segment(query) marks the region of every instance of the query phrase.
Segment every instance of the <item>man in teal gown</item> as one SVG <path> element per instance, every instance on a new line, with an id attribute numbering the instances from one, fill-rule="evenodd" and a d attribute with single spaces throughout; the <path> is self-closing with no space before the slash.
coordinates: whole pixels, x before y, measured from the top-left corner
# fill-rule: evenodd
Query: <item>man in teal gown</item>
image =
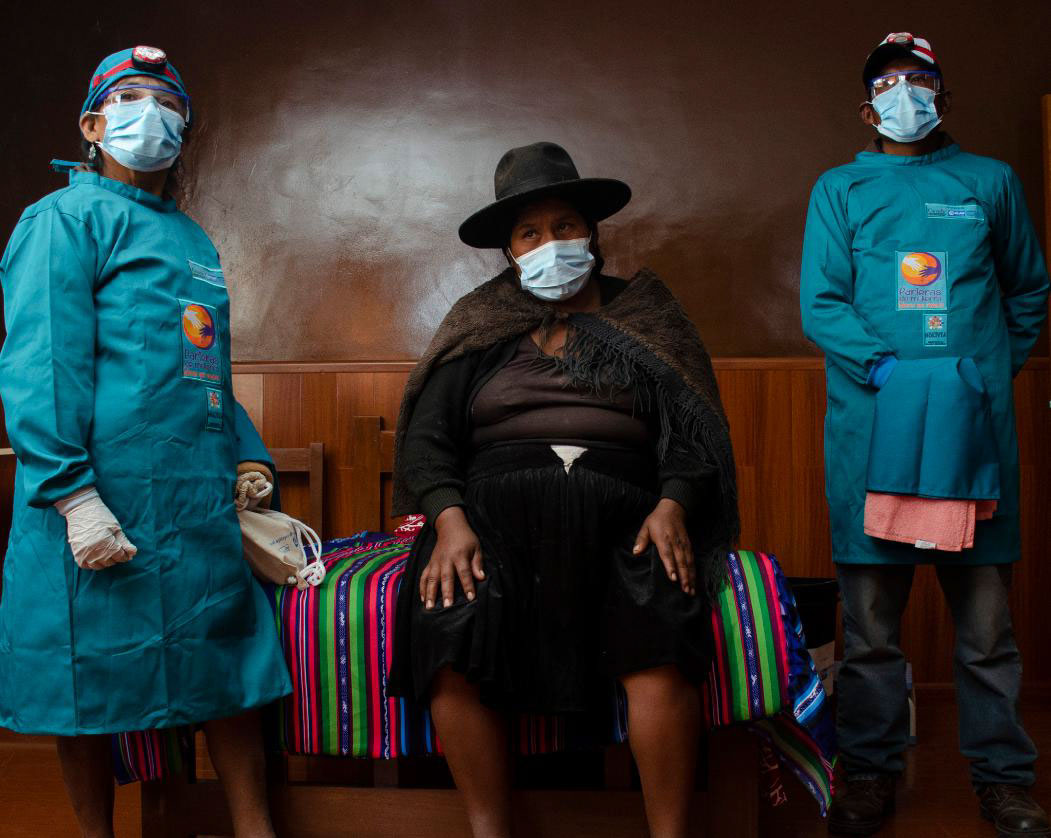
<path id="1" fill-rule="evenodd" d="M 1018 178 L 1006 163 L 964 152 L 939 126 L 951 103 L 929 43 L 902 32 L 890 35 L 868 58 L 863 76 L 869 100 L 860 115 L 879 135 L 854 161 L 823 173 L 813 190 L 807 216 L 801 277 L 801 307 L 804 333 L 825 352 L 828 399 L 825 429 L 826 487 L 830 511 L 832 545 L 844 606 L 845 656 L 838 680 L 838 735 L 849 783 L 836 797 L 829 826 L 837 834 L 867 835 L 876 832 L 893 807 L 895 777 L 901 773 L 908 732 L 904 657 L 898 643 L 915 564 L 934 563 L 956 627 L 955 668 L 962 752 L 968 758 L 981 809 L 1007 835 L 1046 835 L 1048 819 L 1028 795 L 1036 752 L 1016 712 L 1021 666 L 1007 607 L 1011 565 L 1020 559 L 1019 472 L 1012 381 L 1027 359 L 1046 316 L 1048 277 Z M 977 524 L 973 548 L 955 554 L 869 537 L 863 527 L 873 421 L 881 386 L 895 375 L 936 358 L 954 358 L 980 374 L 986 392 L 999 464 L 999 500 L 994 519 Z M 898 448 L 875 451 L 878 457 L 915 457 L 919 440 L 905 435 Z M 909 390 L 897 387 L 894 400 Z"/>

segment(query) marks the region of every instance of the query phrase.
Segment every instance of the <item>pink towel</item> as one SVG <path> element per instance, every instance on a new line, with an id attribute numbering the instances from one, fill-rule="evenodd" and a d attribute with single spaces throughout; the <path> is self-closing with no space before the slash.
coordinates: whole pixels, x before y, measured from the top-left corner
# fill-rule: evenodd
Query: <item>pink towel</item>
<path id="1" fill-rule="evenodd" d="M 996 509 L 997 501 L 951 500 L 869 492 L 866 497 L 864 531 L 869 536 L 911 544 L 919 548 L 957 552 L 974 547 L 975 522 L 991 519 Z"/>

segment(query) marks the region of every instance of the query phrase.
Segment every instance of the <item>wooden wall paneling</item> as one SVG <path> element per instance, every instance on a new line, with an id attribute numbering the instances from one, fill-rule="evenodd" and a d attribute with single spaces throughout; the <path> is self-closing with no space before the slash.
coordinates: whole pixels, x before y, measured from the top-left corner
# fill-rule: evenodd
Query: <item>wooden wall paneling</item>
<path id="1" fill-rule="evenodd" d="M 277 447 L 301 447 L 308 441 L 303 438 L 303 391 L 301 374 L 277 374 L 265 376 L 263 390 L 263 412 L 261 432 L 267 444 Z"/>
<path id="2" fill-rule="evenodd" d="M 355 480 L 368 483 L 363 490 L 354 492 L 354 502 L 352 508 L 355 524 L 353 529 L 367 528 L 374 530 L 381 530 L 384 524 L 381 497 L 376 482 L 381 469 L 379 444 L 380 417 L 375 417 L 375 421 L 368 423 L 357 421 L 354 426 L 354 432 L 356 451 L 355 466 L 351 471 Z"/>
<path id="3" fill-rule="evenodd" d="M 793 549 L 798 553 L 791 558 L 792 575 L 805 576 L 833 576 L 828 510 L 825 494 L 824 446 L 824 418 L 826 402 L 824 369 L 791 370 L 787 374 L 790 379 L 792 436 L 790 441 L 793 478 L 788 490 L 797 497 L 793 506 Z"/>
<path id="4" fill-rule="evenodd" d="M 245 410 L 249 417 L 258 429 L 262 427 L 263 405 L 263 388 L 264 376 L 260 374 L 244 374 L 240 375 L 234 375 L 232 383 L 235 397 Z"/>
<path id="5" fill-rule="evenodd" d="M 325 443 L 324 458 L 324 468 L 326 473 L 338 467 L 339 453 L 334 447 L 330 450 L 329 445 L 335 445 L 339 438 L 338 417 L 337 382 L 335 375 L 319 372 L 305 373 L 302 378 L 302 433 L 303 445 L 319 442 Z M 336 491 L 325 491 L 322 500 L 324 527 L 323 538 L 339 534 L 330 524 L 336 513 Z M 326 484 L 333 482 L 326 478 Z"/>
<path id="6" fill-rule="evenodd" d="M 758 379 L 758 400 L 751 406 L 752 414 L 744 419 L 755 423 L 757 430 L 757 497 L 760 525 L 759 548 L 785 558 L 794 576 L 796 564 L 801 558 L 793 540 L 795 508 L 799 494 L 795 487 L 794 473 L 792 467 L 792 452 L 793 442 L 791 377 L 778 370 L 761 370 L 753 373 Z"/>
<path id="7" fill-rule="evenodd" d="M 379 416 L 383 419 L 383 426 L 387 431 L 395 430 L 403 392 L 409 373 L 405 372 L 386 372 L 376 375 L 375 384 L 376 402 Z M 391 514 L 392 506 L 392 483 L 389 477 L 385 475 L 382 486 L 382 510 L 381 514 L 385 528 L 390 529 L 397 525 L 397 519 Z"/>
<path id="8" fill-rule="evenodd" d="M 313 441 L 324 441 L 304 439 L 303 428 L 304 403 L 301 373 L 267 375 L 263 376 L 261 420 L 257 427 L 268 447 L 281 448 L 300 448 Z M 310 514 L 310 504 L 308 482 L 303 476 L 285 475 L 281 483 L 282 510 L 295 517 L 303 519 Z"/>
<path id="9" fill-rule="evenodd" d="M 374 373 L 370 371 L 356 372 L 340 371 L 325 374 L 335 378 L 336 408 L 336 438 L 332 453 L 334 467 L 329 470 L 329 480 L 326 488 L 329 513 L 329 537 L 352 534 L 355 530 L 354 514 L 351 505 L 354 475 L 352 469 L 354 448 L 353 417 L 374 414 Z"/>
<path id="10" fill-rule="evenodd" d="M 352 420 L 354 416 L 377 415 L 375 400 L 375 373 L 366 372 L 362 373 L 337 373 L 337 419 L 339 439 L 338 449 L 340 453 L 339 466 L 349 467 L 353 464 L 354 444 L 352 429 Z"/>
<path id="11" fill-rule="evenodd" d="M 1036 363 L 1025 368 L 1016 379 L 1015 394 L 1020 446 L 1022 537 L 1023 560 L 1015 569 L 1012 593 L 1012 610 L 1016 627 L 1020 627 L 1019 637 L 1026 668 L 1034 672 L 1051 674 L 1051 632 L 1048 628 L 1046 596 L 1051 589 L 1051 523 L 1048 516 L 1051 511 L 1051 413 L 1048 409 L 1050 390 L 1047 365 Z"/>
<path id="12" fill-rule="evenodd" d="M 383 418 L 386 428 L 392 430 L 396 427 L 396 423 L 404 389 L 408 378 L 408 372 L 385 372 L 376 375 L 374 385 L 376 413 Z"/>
<path id="13" fill-rule="evenodd" d="M 759 540 L 759 529 L 760 525 L 757 480 L 758 447 L 755 424 L 751 419 L 758 401 L 756 377 L 746 370 L 730 369 L 717 369 L 716 376 L 730 428 L 736 466 L 742 532 L 741 546 L 750 549 L 762 549 Z"/>

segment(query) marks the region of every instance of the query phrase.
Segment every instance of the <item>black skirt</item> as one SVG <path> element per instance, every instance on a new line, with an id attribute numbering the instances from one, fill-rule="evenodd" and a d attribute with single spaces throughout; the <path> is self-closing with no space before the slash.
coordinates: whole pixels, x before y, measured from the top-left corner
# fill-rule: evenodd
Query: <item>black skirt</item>
<path id="1" fill-rule="evenodd" d="M 608 706 L 613 680 L 622 675 L 667 664 L 677 665 L 690 682 L 701 683 L 711 661 L 711 611 L 703 593 L 691 597 L 669 578 L 654 546 L 636 557 L 631 553 L 640 526 L 657 504 L 656 465 L 650 455 L 622 449 L 588 448 L 568 469 L 548 444 L 516 443 L 493 446 L 478 453 L 468 469 L 464 511 L 481 544 L 486 579 L 476 583 L 476 599 L 469 603 L 458 584 L 454 604 L 426 611 L 419 598 L 419 581 L 437 539 L 430 523 L 422 530 L 414 546 L 398 600 L 396 648 L 391 673 L 391 692 L 426 701 L 433 676 L 447 665 L 479 685 L 483 703 L 505 710 L 550 713 L 592 712 Z"/>

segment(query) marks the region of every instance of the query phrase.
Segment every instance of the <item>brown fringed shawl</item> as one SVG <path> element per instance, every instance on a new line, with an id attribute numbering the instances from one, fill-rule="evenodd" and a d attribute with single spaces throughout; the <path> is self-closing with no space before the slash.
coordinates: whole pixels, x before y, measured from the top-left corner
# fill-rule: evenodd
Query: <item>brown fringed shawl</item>
<path id="1" fill-rule="evenodd" d="M 473 351 L 482 350 L 565 318 L 570 328 L 560 366 L 573 383 L 595 392 L 615 392 L 644 380 L 657 403 L 649 406 L 659 415 L 661 431 L 656 450 L 663 459 L 672 438 L 716 471 L 720 493 L 719 508 L 702 510 L 703 520 L 694 545 L 710 593 L 721 582 L 726 553 L 736 543 L 740 528 L 734 460 L 728 426 L 708 354 L 694 326 L 670 291 L 650 270 L 640 271 L 617 297 L 595 312 L 563 315 L 521 289 L 511 268 L 461 298 L 450 310 L 407 382 L 398 420 L 395 445 L 394 486 L 394 514 L 413 512 L 415 500 L 406 489 L 401 455 L 403 442 L 416 401 L 431 373 L 437 367 Z"/>

